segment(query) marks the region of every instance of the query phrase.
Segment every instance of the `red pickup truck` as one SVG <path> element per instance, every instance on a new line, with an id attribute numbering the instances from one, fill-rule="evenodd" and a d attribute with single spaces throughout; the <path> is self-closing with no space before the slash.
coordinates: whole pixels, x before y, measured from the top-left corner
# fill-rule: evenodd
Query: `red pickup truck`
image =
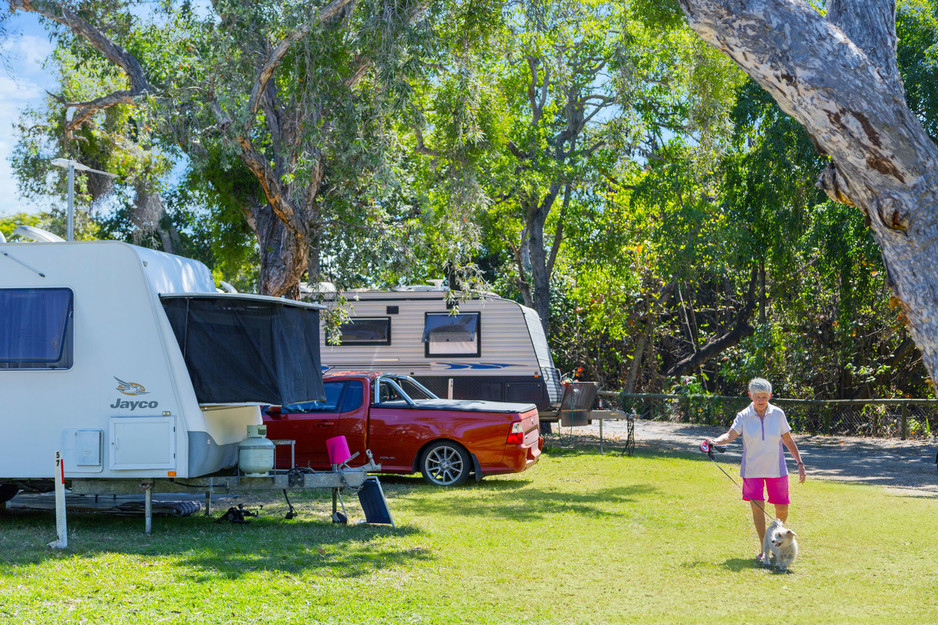
<path id="1" fill-rule="evenodd" d="M 351 453 L 360 453 L 349 465 L 364 464 L 367 448 L 382 467 L 382 472 L 405 474 L 420 472 L 429 483 L 446 486 L 462 485 L 473 473 L 477 480 L 487 475 L 521 472 L 537 462 L 544 444 L 539 432 L 538 411 L 535 405 L 485 401 L 440 399 L 409 376 L 363 372 L 344 372 L 324 375 L 325 400 L 285 406 L 271 406 L 265 410 L 264 419 L 269 439 L 295 440 L 295 465 L 327 470 L 331 466 L 325 440 L 344 434 Z M 277 468 L 290 468 L 290 449 L 278 445 Z"/>

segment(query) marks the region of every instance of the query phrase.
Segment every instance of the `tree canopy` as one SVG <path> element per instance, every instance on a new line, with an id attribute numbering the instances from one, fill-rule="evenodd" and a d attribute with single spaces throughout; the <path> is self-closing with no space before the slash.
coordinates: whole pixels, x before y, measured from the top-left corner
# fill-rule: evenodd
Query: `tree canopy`
<path id="1" fill-rule="evenodd" d="M 926 189 L 926 174 L 909 155 L 929 154 L 936 132 L 935 50 L 938 46 L 938 20 L 932 0 L 906 0 L 897 7 L 892 53 L 869 50 L 861 25 L 839 25 L 837 2 L 825 15 L 794 0 L 747 0 L 747 12 L 714 22 L 717 0 L 594 2 L 580 0 L 293 2 L 175 2 L 10 0 L 10 8 L 42 14 L 57 47 L 49 65 L 58 73 L 59 89 L 41 110 L 23 112 L 14 166 L 26 194 L 63 194 L 63 179 L 47 164 L 52 157 L 73 158 L 119 175 L 114 183 L 82 177 L 78 185 L 84 235 L 119 238 L 202 259 L 222 278 L 246 290 L 296 297 L 300 280 L 350 287 L 386 287 L 445 277 L 452 289 L 497 291 L 535 308 L 548 331 L 555 358 L 564 372 L 579 367 L 608 388 L 655 391 L 686 387 L 736 395 L 755 374 L 773 379 L 780 394 L 805 397 L 859 397 L 931 393 L 919 346 L 928 345 L 928 301 L 905 276 L 928 255 L 929 216 L 904 204 L 909 188 Z M 854 62 L 841 70 L 874 91 L 831 104 L 803 99 L 799 90 L 843 86 L 811 63 L 821 59 Z M 822 29 L 826 36 L 805 51 L 778 34 L 757 45 L 738 34 L 739 23 L 756 23 L 761 9 L 772 24 Z M 894 140 L 864 107 L 877 98 L 914 135 Z M 63 217 L 52 212 L 37 219 L 54 231 Z M 864 159 L 843 156 L 846 145 L 868 150 Z M 687 26 L 682 8 L 694 29 L 720 47 L 712 49 Z M 0 222 L 0 232 L 12 237 L 10 220 Z M 816 123 L 821 108 L 830 119 Z"/>

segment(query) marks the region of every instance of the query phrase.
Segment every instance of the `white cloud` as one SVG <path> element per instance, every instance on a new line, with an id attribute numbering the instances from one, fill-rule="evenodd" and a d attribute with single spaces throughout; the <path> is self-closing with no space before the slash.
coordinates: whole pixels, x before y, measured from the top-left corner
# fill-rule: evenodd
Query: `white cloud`
<path id="1" fill-rule="evenodd" d="M 39 208 L 28 204 L 20 198 L 12 172 L 10 159 L 16 138 L 13 128 L 23 109 L 41 105 L 47 90 L 53 90 L 56 83 L 55 78 L 41 67 L 43 62 L 51 53 L 54 48 L 35 17 L 28 14 L 16 13 L 7 25 L 10 33 L 21 32 L 20 36 L 12 36 L 0 45 L 0 51 L 10 68 L 10 73 L 0 70 L 0 215 L 18 212 L 37 212 Z"/>

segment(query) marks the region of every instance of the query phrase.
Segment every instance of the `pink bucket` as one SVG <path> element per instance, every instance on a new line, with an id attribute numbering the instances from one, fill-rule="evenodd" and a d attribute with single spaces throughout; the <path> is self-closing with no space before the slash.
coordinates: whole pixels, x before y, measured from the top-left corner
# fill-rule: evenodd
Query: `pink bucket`
<path id="1" fill-rule="evenodd" d="M 346 437 L 340 435 L 326 440 L 326 445 L 331 464 L 339 465 L 347 461 L 351 456 Z"/>

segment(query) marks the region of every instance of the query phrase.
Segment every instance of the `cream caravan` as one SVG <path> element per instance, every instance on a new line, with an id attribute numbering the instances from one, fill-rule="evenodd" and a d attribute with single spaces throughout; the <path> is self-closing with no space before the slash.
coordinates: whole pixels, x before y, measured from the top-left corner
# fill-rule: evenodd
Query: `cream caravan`
<path id="1" fill-rule="evenodd" d="M 392 291 L 359 290 L 342 293 L 351 306 L 350 321 L 342 326 L 341 345 L 328 345 L 323 335 L 321 350 L 323 368 L 334 370 L 374 370 L 412 376 L 440 397 L 534 403 L 542 413 L 553 413 L 560 401 L 562 392 L 560 376 L 554 365 L 540 319 L 534 310 L 507 299 L 492 295 L 458 301 L 457 315 L 447 301 L 445 289 L 439 286 L 411 286 Z M 335 305 L 336 298 L 327 294 L 326 305 Z"/>

